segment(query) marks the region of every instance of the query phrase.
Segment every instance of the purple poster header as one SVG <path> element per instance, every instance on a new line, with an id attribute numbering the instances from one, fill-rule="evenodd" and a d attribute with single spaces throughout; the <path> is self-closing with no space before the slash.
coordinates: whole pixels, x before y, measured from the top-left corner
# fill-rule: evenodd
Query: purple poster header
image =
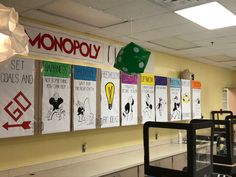
<path id="1" fill-rule="evenodd" d="M 123 73 L 121 73 L 121 82 L 127 84 L 137 84 L 137 75 L 130 75 Z"/>
<path id="2" fill-rule="evenodd" d="M 162 85 L 166 86 L 167 84 L 167 77 L 155 76 L 155 85 Z"/>

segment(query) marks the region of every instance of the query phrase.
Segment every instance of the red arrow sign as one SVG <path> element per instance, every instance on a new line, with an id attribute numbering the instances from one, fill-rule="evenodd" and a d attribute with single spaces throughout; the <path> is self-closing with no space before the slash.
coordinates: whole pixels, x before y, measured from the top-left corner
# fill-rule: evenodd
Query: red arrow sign
<path id="1" fill-rule="evenodd" d="M 22 127 L 24 129 L 30 129 L 31 128 L 30 125 L 31 121 L 25 121 L 21 124 L 17 124 L 9 125 L 8 122 L 3 125 L 2 127 L 4 127 L 7 131 L 8 129 L 9 128 L 18 127 Z"/>

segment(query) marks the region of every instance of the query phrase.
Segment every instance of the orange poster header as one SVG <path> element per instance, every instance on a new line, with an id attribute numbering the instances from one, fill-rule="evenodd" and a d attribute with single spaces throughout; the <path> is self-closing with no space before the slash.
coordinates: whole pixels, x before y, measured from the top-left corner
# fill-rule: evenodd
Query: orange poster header
<path id="1" fill-rule="evenodd" d="M 192 81 L 192 88 L 197 89 L 201 89 L 201 82 L 199 81 Z"/>

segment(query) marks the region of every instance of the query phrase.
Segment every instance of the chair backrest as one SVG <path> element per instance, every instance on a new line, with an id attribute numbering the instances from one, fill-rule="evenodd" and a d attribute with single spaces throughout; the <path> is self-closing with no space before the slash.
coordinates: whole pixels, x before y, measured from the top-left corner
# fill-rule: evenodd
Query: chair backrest
<path id="1" fill-rule="evenodd" d="M 224 110 L 221 110 L 217 111 L 211 111 L 212 120 L 220 120 L 220 115 L 228 116 L 227 115 L 233 116 L 233 112 L 232 111 Z"/>

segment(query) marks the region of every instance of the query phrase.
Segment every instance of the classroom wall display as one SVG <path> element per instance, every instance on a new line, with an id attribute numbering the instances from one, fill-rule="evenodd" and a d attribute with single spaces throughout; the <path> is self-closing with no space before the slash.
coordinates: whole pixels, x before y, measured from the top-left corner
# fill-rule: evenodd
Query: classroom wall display
<path id="1" fill-rule="evenodd" d="M 156 121 L 164 122 L 168 122 L 168 105 L 167 88 L 167 78 L 165 77 L 155 76 L 155 103 L 156 117 Z"/>
<path id="2" fill-rule="evenodd" d="M 192 81 L 188 80 L 181 79 L 181 96 L 182 100 L 181 98 L 182 114 L 182 120 L 190 120 L 192 115 L 191 114 L 191 82 Z"/>
<path id="3" fill-rule="evenodd" d="M 122 109 L 121 116 L 121 124 L 122 126 L 129 125 L 134 125 L 138 123 L 137 110 L 137 82 L 138 76 L 136 75 L 130 75 L 123 73 L 121 73 L 121 100 L 121 111 Z"/>
<path id="4" fill-rule="evenodd" d="M 176 121 L 181 120 L 181 80 L 179 79 L 171 78 L 170 81 L 170 121 Z"/>
<path id="5" fill-rule="evenodd" d="M 43 125 L 42 130 L 42 134 L 61 132 L 70 131 L 70 104 L 71 106 L 70 92 L 71 66 L 67 64 L 56 63 L 52 62 L 43 61 L 42 64 L 42 119 Z"/>
<path id="6" fill-rule="evenodd" d="M 200 119 L 201 117 L 201 82 L 197 81 L 192 81 L 192 118 L 195 119 Z"/>
<path id="7" fill-rule="evenodd" d="M 141 111 L 142 123 L 144 123 L 148 121 L 155 121 L 155 116 L 154 101 L 155 97 L 154 92 L 154 86 L 155 84 L 154 75 L 150 74 L 141 74 Z"/>
<path id="8" fill-rule="evenodd" d="M 101 121 L 100 119 L 101 128 L 111 127 L 115 127 L 120 125 L 120 75 L 119 71 L 115 71 L 101 70 Z"/>
<path id="9" fill-rule="evenodd" d="M 73 99 L 73 129 L 76 130 L 92 129 L 96 128 L 96 106 L 97 104 L 96 93 L 97 85 L 96 87 L 97 70 L 96 68 L 80 66 L 74 66 L 73 70 L 74 76 L 74 81 L 73 88 L 74 86 Z"/>
<path id="10" fill-rule="evenodd" d="M 1 89 L 0 96 L 1 94 L 0 105 L 1 109 L 0 114 L 0 137 L 13 137 L 30 135 L 34 135 L 34 124 L 35 114 L 34 110 L 35 102 L 35 98 L 34 100 L 35 94 L 34 88 L 35 80 L 35 60 L 27 60 L 16 57 L 0 63 L 0 91 Z"/>

